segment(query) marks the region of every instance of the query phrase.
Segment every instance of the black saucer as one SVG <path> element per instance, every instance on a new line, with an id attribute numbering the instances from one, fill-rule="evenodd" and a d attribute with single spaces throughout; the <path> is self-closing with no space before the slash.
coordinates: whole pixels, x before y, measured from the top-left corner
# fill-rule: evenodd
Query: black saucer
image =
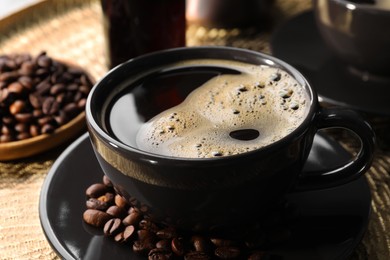
<path id="1" fill-rule="evenodd" d="M 131 252 L 130 247 L 118 244 L 111 238 L 104 237 L 101 230 L 86 225 L 81 218 L 85 208 L 85 191 L 87 187 L 96 182 L 101 182 L 103 174 L 96 160 L 87 134 L 86 133 L 65 150 L 52 167 L 42 187 L 39 209 L 41 224 L 48 240 L 53 248 L 62 259 L 145 259 Z M 344 259 L 351 254 L 362 238 L 367 226 L 370 210 L 371 197 L 367 183 L 364 178 L 345 185 L 331 189 L 290 194 L 287 199 L 294 209 L 295 214 L 292 219 L 291 236 L 287 243 L 273 249 L 269 254 L 271 259 L 324 259 Z M 350 158 L 350 154 L 334 141 L 323 134 L 317 134 L 306 168 L 318 168 L 337 163 L 341 163 Z"/>
<path id="2" fill-rule="evenodd" d="M 390 79 L 381 81 L 373 80 L 364 81 L 361 77 L 357 76 L 350 72 L 347 67 L 336 59 L 324 43 L 316 27 L 313 13 L 310 11 L 299 15 L 288 21 L 277 30 L 273 35 L 271 41 L 272 54 L 297 68 L 303 74 L 307 77 L 320 96 L 320 100 L 333 105 L 339 105 L 357 110 L 358 111 L 380 116 L 390 116 L 390 104 L 389 100 L 390 92 Z"/>

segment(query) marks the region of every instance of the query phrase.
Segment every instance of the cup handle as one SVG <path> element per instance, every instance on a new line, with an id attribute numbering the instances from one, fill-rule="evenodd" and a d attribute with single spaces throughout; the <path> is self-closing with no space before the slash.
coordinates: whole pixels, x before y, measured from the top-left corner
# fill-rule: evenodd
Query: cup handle
<path id="1" fill-rule="evenodd" d="M 328 128 L 344 128 L 353 132 L 360 141 L 360 150 L 352 160 L 337 168 L 325 170 L 302 172 L 294 189 L 294 191 L 302 191 L 328 188 L 340 185 L 345 184 L 358 178 L 364 174 L 370 167 L 373 159 L 373 155 L 375 148 L 375 135 L 370 125 L 357 113 L 351 110 L 332 108 L 323 108 L 317 115 L 316 122 L 317 130 Z"/>

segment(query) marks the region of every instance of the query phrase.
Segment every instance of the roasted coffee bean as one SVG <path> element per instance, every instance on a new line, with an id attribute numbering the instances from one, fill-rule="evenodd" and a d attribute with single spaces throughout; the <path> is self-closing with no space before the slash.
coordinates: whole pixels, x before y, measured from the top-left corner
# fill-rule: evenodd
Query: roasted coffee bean
<path id="1" fill-rule="evenodd" d="M 47 68 L 51 66 L 52 62 L 51 58 L 50 58 L 44 54 L 40 56 L 37 59 L 37 64 L 42 67 L 45 68 Z"/>
<path id="2" fill-rule="evenodd" d="M 166 250 L 166 249 L 159 248 L 155 248 L 151 250 L 150 251 L 148 254 L 148 260 L 167 260 L 172 259 L 173 256 L 171 251 Z"/>
<path id="3" fill-rule="evenodd" d="M 42 106 L 42 110 L 45 115 L 51 115 L 57 112 L 58 112 L 59 108 L 59 104 L 56 102 L 54 97 L 48 97 L 43 101 Z"/>
<path id="4" fill-rule="evenodd" d="M 22 132 L 26 132 L 28 130 L 29 126 L 25 124 L 21 123 L 17 123 L 19 124 L 16 124 L 14 128 L 17 132 L 21 133 Z"/>
<path id="5" fill-rule="evenodd" d="M 67 115 L 72 116 L 73 116 L 79 112 L 79 110 L 76 104 L 74 103 L 70 103 L 66 105 L 63 109 L 63 110 Z"/>
<path id="6" fill-rule="evenodd" d="M 18 113 L 14 115 L 15 119 L 19 122 L 25 123 L 29 123 L 33 118 L 33 115 L 30 113 Z"/>
<path id="7" fill-rule="evenodd" d="M 62 83 L 58 83 L 58 84 L 53 85 L 50 90 L 50 94 L 54 96 L 55 96 L 65 91 L 66 89 L 66 85 Z"/>
<path id="8" fill-rule="evenodd" d="M 11 128 L 5 125 L 3 125 L 1 129 L 1 133 L 5 135 L 11 135 L 12 133 L 11 129 L 9 129 Z"/>
<path id="9" fill-rule="evenodd" d="M 123 219 L 123 224 L 127 226 L 128 225 L 137 225 L 137 227 L 139 223 L 142 219 L 142 215 L 139 212 L 133 211 Z"/>
<path id="10" fill-rule="evenodd" d="M 264 258 L 265 254 L 265 252 L 263 251 L 256 251 L 254 252 L 253 252 L 249 255 L 248 260 L 262 260 Z"/>
<path id="11" fill-rule="evenodd" d="M 115 217 L 122 218 L 126 215 L 126 210 L 123 208 L 119 207 L 115 205 L 111 206 L 106 210 L 106 214 L 107 213 Z"/>
<path id="12" fill-rule="evenodd" d="M 37 136 L 41 134 L 40 129 L 37 125 L 30 125 L 29 132 L 32 137 L 33 137 Z"/>
<path id="13" fill-rule="evenodd" d="M 31 137 L 29 133 L 20 133 L 16 135 L 16 139 L 19 140 L 23 140 Z"/>
<path id="14" fill-rule="evenodd" d="M 24 88 L 22 84 L 20 82 L 16 81 L 17 82 L 14 82 L 8 85 L 8 91 L 11 93 L 21 94 L 23 92 Z"/>
<path id="15" fill-rule="evenodd" d="M 176 237 L 172 239 L 171 244 L 172 251 L 178 256 L 182 256 L 186 253 L 185 246 L 184 238 L 180 237 Z"/>
<path id="16" fill-rule="evenodd" d="M 117 218 L 115 218 L 108 220 L 105 224 L 103 230 L 105 235 L 108 236 L 113 236 L 117 234 L 122 231 L 122 227 L 123 228 L 121 219 Z"/>
<path id="17" fill-rule="evenodd" d="M 103 177 L 103 184 L 107 186 L 108 187 L 113 187 L 113 185 L 110 179 L 105 174 Z"/>
<path id="18" fill-rule="evenodd" d="M 108 209 L 109 205 L 108 203 L 100 200 L 96 198 L 89 198 L 86 202 L 86 207 L 89 209 L 95 209 L 103 211 L 106 211 Z"/>
<path id="19" fill-rule="evenodd" d="M 23 62 L 20 66 L 20 69 L 18 70 L 21 75 L 28 76 L 32 75 L 35 69 L 35 64 L 31 61 L 27 61 Z"/>
<path id="20" fill-rule="evenodd" d="M 112 218 L 112 216 L 111 215 L 99 210 L 93 209 L 87 209 L 83 214 L 83 220 L 88 224 L 97 227 L 103 227 L 108 220 Z"/>
<path id="21" fill-rule="evenodd" d="M 117 194 L 116 196 L 115 194 L 115 204 L 119 207 L 123 208 L 127 208 L 129 206 L 127 200 L 121 196 Z"/>
<path id="22" fill-rule="evenodd" d="M 232 246 L 236 244 L 234 241 L 228 239 L 216 238 L 211 238 L 210 240 L 215 246 L 219 247 L 223 247 Z"/>
<path id="23" fill-rule="evenodd" d="M 154 233 L 158 232 L 159 231 L 159 227 L 153 222 L 149 220 L 145 219 L 142 219 L 139 223 L 139 228 L 142 229 L 150 231 Z"/>
<path id="24" fill-rule="evenodd" d="M 126 226 L 123 232 L 123 238 L 125 242 L 129 241 L 135 237 L 136 231 L 134 226 L 132 225 L 128 226 Z"/>
<path id="25" fill-rule="evenodd" d="M 13 141 L 15 139 L 10 135 L 8 135 L 4 134 L 0 136 L 0 143 L 4 143 Z"/>
<path id="26" fill-rule="evenodd" d="M 30 104 L 35 108 L 40 108 L 42 104 L 41 102 L 41 98 L 37 95 L 33 94 L 30 94 L 29 97 Z M 41 111 L 40 109 L 39 111 Z"/>
<path id="27" fill-rule="evenodd" d="M 166 249 L 167 250 L 171 250 L 171 241 L 168 239 L 163 239 L 161 240 L 160 240 L 155 244 L 156 248 Z"/>
<path id="28" fill-rule="evenodd" d="M 123 231 L 119 233 L 115 236 L 114 240 L 118 242 L 123 243 L 131 241 L 133 238 L 135 233 L 135 229 L 134 226 L 127 226 Z"/>
<path id="29" fill-rule="evenodd" d="M 191 237 L 191 241 L 193 244 L 193 248 L 194 246 L 195 251 L 204 252 L 208 252 L 211 250 L 212 246 L 210 240 L 207 239 L 201 236 L 197 236 L 197 235 Z"/>
<path id="30" fill-rule="evenodd" d="M 50 134 L 54 132 L 55 131 L 55 127 L 53 125 L 49 124 L 44 124 L 41 129 L 41 133 L 44 134 Z"/>
<path id="31" fill-rule="evenodd" d="M 177 232 L 176 229 L 172 228 L 173 227 L 169 227 L 157 231 L 156 233 L 157 237 L 161 238 L 162 239 L 171 239 L 177 236 Z"/>
<path id="32" fill-rule="evenodd" d="M 108 190 L 106 186 L 104 184 L 100 183 L 96 183 L 89 186 L 86 191 L 86 196 L 90 197 L 91 198 L 97 198 L 105 194 Z"/>
<path id="33" fill-rule="evenodd" d="M 108 203 L 110 206 L 114 204 L 114 200 L 115 196 L 113 193 L 109 192 L 108 192 L 103 195 L 98 197 L 98 201 L 99 199 L 100 201 Z"/>
<path id="34" fill-rule="evenodd" d="M 154 233 L 150 231 L 146 230 L 138 230 L 137 233 L 138 240 L 145 241 L 149 243 L 154 243 L 156 239 L 156 237 Z"/>
<path id="35" fill-rule="evenodd" d="M 134 252 L 140 254 L 148 254 L 148 252 L 154 248 L 154 247 L 150 242 L 142 240 L 137 240 L 133 242 L 133 247 L 132 247 Z"/>
<path id="36" fill-rule="evenodd" d="M 204 252 L 200 252 L 195 251 L 187 253 L 186 253 L 184 257 L 185 260 L 208 260 L 212 258 L 207 254 Z"/>
<path id="37" fill-rule="evenodd" d="M 219 247 L 215 249 L 215 255 L 221 259 L 237 259 L 240 255 L 240 249 L 237 247 L 229 246 L 231 247 L 228 246 L 224 247 Z"/>
<path id="38" fill-rule="evenodd" d="M 9 110 L 12 115 L 17 115 L 15 114 L 21 113 L 26 106 L 25 102 L 21 100 L 17 100 L 15 101 L 10 105 Z"/>

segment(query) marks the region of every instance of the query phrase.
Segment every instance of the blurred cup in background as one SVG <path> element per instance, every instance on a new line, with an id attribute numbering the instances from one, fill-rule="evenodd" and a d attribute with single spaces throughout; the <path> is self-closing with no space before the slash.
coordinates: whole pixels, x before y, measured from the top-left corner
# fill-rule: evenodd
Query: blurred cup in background
<path id="1" fill-rule="evenodd" d="M 313 8 L 318 28 L 326 44 L 339 60 L 345 63 L 345 66 L 351 73 L 360 77 L 364 80 L 390 80 L 390 26 L 390 1 L 386 0 L 353 0 L 349 1 L 343 0 L 313 0 Z"/>

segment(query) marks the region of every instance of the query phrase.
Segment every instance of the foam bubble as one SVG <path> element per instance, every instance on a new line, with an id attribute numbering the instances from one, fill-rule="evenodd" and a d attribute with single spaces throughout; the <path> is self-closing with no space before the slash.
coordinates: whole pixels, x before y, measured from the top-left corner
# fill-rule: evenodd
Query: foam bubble
<path id="1" fill-rule="evenodd" d="M 195 90 L 180 104 L 159 114 L 143 125 L 137 134 L 137 146 L 141 149 L 154 153 L 172 156 L 191 158 L 200 158 L 226 156 L 246 152 L 265 146 L 282 138 L 292 131 L 301 123 L 307 112 L 306 105 L 307 95 L 295 79 L 286 72 L 280 69 L 263 65 L 259 66 L 236 62 L 225 64 L 243 73 L 236 75 L 225 74 L 214 77 Z M 235 138 L 230 134 L 244 129 L 259 133 L 251 138 Z M 197 60 L 196 63 L 213 63 L 221 67 L 221 61 L 205 60 Z M 191 65 L 191 62 L 187 62 L 183 65 Z"/>

